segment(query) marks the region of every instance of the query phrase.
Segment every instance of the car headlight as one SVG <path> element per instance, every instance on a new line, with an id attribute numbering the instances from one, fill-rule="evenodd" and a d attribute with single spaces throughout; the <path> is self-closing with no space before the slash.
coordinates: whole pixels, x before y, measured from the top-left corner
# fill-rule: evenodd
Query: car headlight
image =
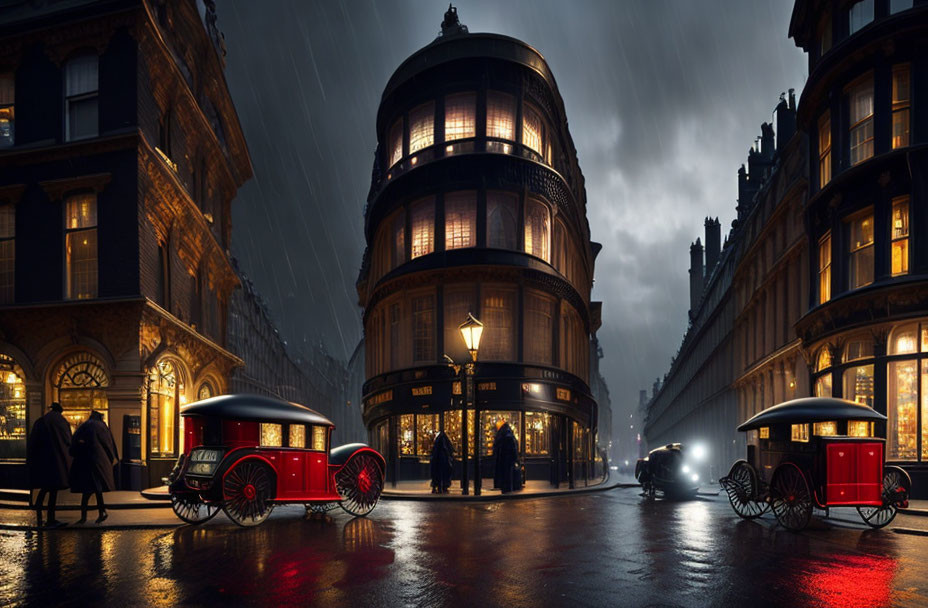
<path id="1" fill-rule="evenodd" d="M 682 468 L 682 472 L 685 474 L 690 472 L 690 469 L 688 465 L 684 464 Z"/>
<path id="2" fill-rule="evenodd" d="M 695 459 L 700 460 L 704 459 L 706 455 L 706 448 L 702 445 L 695 445 L 692 450 L 692 454 Z"/>
<path id="3" fill-rule="evenodd" d="M 696 474 L 693 474 L 691 478 L 693 482 L 698 482 L 699 478 L 700 477 Z"/>

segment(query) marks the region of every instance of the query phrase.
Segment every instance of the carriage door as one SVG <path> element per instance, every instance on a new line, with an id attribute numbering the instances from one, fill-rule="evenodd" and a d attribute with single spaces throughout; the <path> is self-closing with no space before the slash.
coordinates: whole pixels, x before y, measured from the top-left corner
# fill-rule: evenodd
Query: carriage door
<path id="1" fill-rule="evenodd" d="M 311 433 L 309 449 L 312 451 L 306 452 L 308 492 L 312 494 L 324 494 L 330 491 L 327 485 L 327 466 L 328 462 L 326 444 L 327 427 L 314 425 L 308 427 Z M 330 489 L 334 493 L 334 488 Z"/>
<path id="2" fill-rule="evenodd" d="M 280 493 L 286 496 L 303 496 L 306 492 L 306 454 L 301 448 L 305 448 L 305 438 L 306 430 L 305 425 L 297 424 L 289 424 L 288 447 L 297 449 L 282 451 L 281 456 L 281 465 L 282 477 L 279 484 Z"/>

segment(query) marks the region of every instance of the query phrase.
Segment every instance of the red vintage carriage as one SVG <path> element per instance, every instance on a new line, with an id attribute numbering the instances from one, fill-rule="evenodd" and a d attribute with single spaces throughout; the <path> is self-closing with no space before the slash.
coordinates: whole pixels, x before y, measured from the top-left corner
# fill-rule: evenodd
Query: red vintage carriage
<path id="1" fill-rule="evenodd" d="M 880 528 L 891 522 L 898 509 L 907 507 L 911 488 L 910 476 L 900 467 L 884 465 L 884 439 L 873 436 L 876 424 L 886 422 L 886 417 L 865 405 L 836 398 L 802 398 L 783 403 L 759 413 L 738 427 L 738 431 L 758 431 L 759 446 L 748 446 L 748 459 L 735 462 L 728 475 L 720 480 L 736 513 L 742 518 L 753 519 L 772 509 L 778 522 L 789 530 L 802 530 L 809 522 L 814 508 L 824 510 L 826 518 L 830 507 L 855 507 L 864 521 L 873 528 Z"/>
<path id="2" fill-rule="evenodd" d="M 269 516 L 275 505 L 290 503 L 305 504 L 308 510 L 323 512 L 338 505 L 353 516 L 367 515 L 376 505 L 384 485 L 385 460 L 379 453 L 364 444 L 349 444 L 328 450 L 334 424 L 322 415 L 302 405 L 256 395 L 223 395 L 194 403 L 181 410 L 184 423 L 184 450 L 167 481 L 174 513 L 187 523 L 198 524 L 212 518 L 221 508 L 234 523 L 243 526 L 258 525 Z"/>

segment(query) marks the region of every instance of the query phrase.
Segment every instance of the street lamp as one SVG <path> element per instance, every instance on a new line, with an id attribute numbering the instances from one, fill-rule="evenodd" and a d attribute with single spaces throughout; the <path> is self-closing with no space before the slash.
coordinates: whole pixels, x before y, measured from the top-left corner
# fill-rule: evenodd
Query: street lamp
<path id="1" fill-rule="evenodd" d="M 472 313 L 468 313 L 465 322 L 460 325 L 459 329 L 465 342 L 466 347 L 471 355 L 473 362 L 476 362 L 480 341 L 484 327 L 482 323 L 474 317 Z"/>
<path id="2" fill-rule="evenodd" d="M 465 384 L 464 390 L 465 400 L 462 416 L 462 442 L 464 454 L 462 462 L 463 466 L 462 480 L 464 484 L 464 493 L 467 494 L 467 461 L 468 429 L 467 413 L 469 404 L 473 404 L 475 414 L 474 443 L 474 459 L 475 465 L 474 488 L 474 495 L 481 495 L 480 451 L 479 432 L 480 421 L 479 408 L 476 398 L 476 387 L 474 378 L 480 341 L 484 327 L 482 323 L 469 312 L 464 322 L 459 327 L 467 349 L 471 356 L 471 361 L 464 364 Z"/>

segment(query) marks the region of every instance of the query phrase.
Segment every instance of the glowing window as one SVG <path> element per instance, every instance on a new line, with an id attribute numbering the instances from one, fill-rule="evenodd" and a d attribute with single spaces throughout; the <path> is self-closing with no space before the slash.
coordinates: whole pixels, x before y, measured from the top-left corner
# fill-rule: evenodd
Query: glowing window
<path id="1" fill-rule="evenodd" d="M 504 93 L 493 91 L 488 91 L 487 96 L 487 137 L 509 140 L 515 140 L 515 104 L 514 97 Z"/>
<path id="2" fill-rule="evenodd" d="M 398 162 L 403 157 L 403 127 L 402 118 L 399 118 L 393 125 L 390 130 L 389 141 L 389 166 L 391 166 Z"/>
<path id="3" fill-rule="evenodd" d="M 850 164 L 855 165 L 872 157 L 874 152 L 873 143 L 874 139 L 873 122 L 873 82 L 869 79 L 853 87 L 849 92 L 850 121 L 849 125 L 850 145 Z"/>
<path id="4" fill-rule="evenodd" d="M 850 288 L 855 289 L 873 283 L 874 273 L 874 235 L 873 214 L 868 214 L 850 221 L 849 263 Z"/>
<path id="5" fill-rule="evenodd" d="M 873 437 L 873 423 L 869 421 L 860 421 L 850 420 L 848 423 L 848 436 L 855 437 Z"/>
<path id="6" fill-rule="evenodd" d="M 892 216 L 891 269 L 893 276 L 909 273 L 909 199 L 905 197 L 893 201 Z"/>
<path id="7" fill-rule="evenodd" d="M 314 425 L 312 428 L 312 450 L 321 451 L 325 451 L 326 447 L 326 437 L 327 429 L 323 426 Z"/>
<path id="8" fill-rule="evenodd" d="M 457 192 L 445 195 L 445 248 L 448 250 L 461 248 L 472 247 L 476 245 L 476 192 Z"/>
<path id="9" fill-rule="evenodd" d="M 482 456 L 487 456 L 491 455 L 498 431 L 498 426 L 508 423 L 516 439 L 517 445 L 521 443 L 520 424 L 521 419 L 520 412 L 516 411 L 487 411 L 481 413 L 481 439 L 480 452 Z"/>
<path id="10" fill-rule="evenodd" d="M 871 407 L 873 406 L 874 386 L 874 367 L 872 364 L 861 366 L 851 367 L 844 372 L 844 398 Z"/>
<path id="11" fill-rule="evenodd" d="M 434 103 L 430 102 L 413 109 L 409 114 L 409 153 L 411 154 L 434 144 Z"/>
<path id="12" fill-rule="evenodd" d="M 522 144 L 526 146 L 540 155 L 544 155 L 544 139 L 545 135 L 544 130 L 544 123 L 539 112 L 527 104 L 523 108 L 522 135 Z"/>
<path id="13" fill-rule="evenodd" d="M 816 397 L 832 397 L 832 375 L 828 373 L 817 378 L 815 382 L 814 393 Z"/>
<path id="14" fill-rule="evenodd" d="M 890 350 L 891 355 L 915 353 L 918 349 L 918 324 L 910 324 L 895 329 L 889 342 Z"/>
<path id="15" fill-rule="evenodd" d="M 472 93 L 461 93 L 445 97 L 445 142 L 461 139 L 475 137 L 475 105 L 476 95 Z"/>
<path id="16" fill-rule="evenodd" d="M 831 290 L 831 237 L 830 232 L 823 237 L 819 243 L 819 304 L 824 303 L 830 300 Z"/>
<path id="17" fill-rule="evenodd" d="M 525 412 L 525 454 L 537 456 L 548 455 L 549 449 L 550 414 L 543 412 Z"/>
<path id="18" fill-rule="evenodd" d="M 834 421 L 828 421 L 826 422 L 818 422 L 813 424 L 813 434 L 817 436 L 837 436 L 837 423 Z"/>
<path id="19" fill-rule="evenodd" d="M 67 299 L 85 299 L 97 297 L 97 275 L 98 271 L 97 248 L 97 203 L 95 193 L 69 196 L 66 200 L 65 245 L 66 284 L 65 289 Z"/>
<path id="20" fill-rule="evenodd" d="M 460 456 L 462 453 L 462 410 L 445 411 L 444 418 L 445 431 L 449 438 L 453 446 L 454 454 Z M 472 458 L 474 455 L 474 436 L 475 432 L 474 417 L 474 411 L 469 409 L 467 413 L 468 427 L 468 453 Z"/>
<path id="21" fill-rule="evenodd" d="M 820 350 L 816 359 L 816 371 L 821 371 L 832 366 L 832 358 L 831 349 L 827 346 L 823 346 Z"/>
<path id="22" fill-rule="evenodd" d="M 769 427 L 760 427 L 759 430 L 759 438 L 762 439 L 769 439 Z"/>
<path id="23" fill-rule="evenodd" d="M 416 417 L 416 426 L 417 432 L 416 436 L 417 450 L 417 454 L 421 457 L 426 457 L 430 456 L 434 442 L 439 430 L 439 414 L 418 414 Z"/>
<path id="24" fill-rule="evenodd" d="M 411 258 L 414 259 L 418 257 L 432 253 L 434 250 L 434 201 L 430 198 L 415 203 L 411 208 Z"/>
<path id="25" fill-rule="evenodd" d="M 493 248 L 517 250 L 518 202 L 517 197 L 511 193 L 489 191 L 487 195 L 487 246 Z"/>
<path id="26" fill-rule="evenodd" d="M 550 212 L 545 204 L 536 200 L 530 200 L 526 202 L 524 238 L 525 244 L 525 252 L 550 262 Z"/>
<path id="27" fill-rule="evenodd" d="M 399 440 L 398 445 L 400 455 L 408 455 L 410 456 L 415 454 L 415 417 L 412 413 L 399 416 Z"/>
<path id="28" fill-rule="evenodd" d="M 21 369 L 12 358 L 6 355 L 0 354 L 0 416 L 5 422 L 3 431 L 0 435 L 0 451 L 6 458 L 26 458 L 26 448 L 26 388 L 23 382 L 24 375 Z"/>
<path id="29" fill-rule="evenodd" d="M 15 132 L 14 127 L 15 80 L 13 72 L 2 72 L 0 75 L 0 147 L 8 147 L 13 145 Z"/>
<path id="30" fill-rule="evenodd" d="M 278 447 L 282 446 L 282 425 L 274 423 L 260 423 L 260 446 L 267 447 Z"/>
<path id="31" fill-rule="evenodd" d="M 847 342 L 844 351 L 844 361 L 847 362 L 873 357 L 873 342 L 868 335 L 858 335 Z"/>
<path id="32" fill-rule="evenodd" d="M 831 164 L 831 132 L 830 113 L 826 112 L 821 118 L 818 125 L 818 139 L 820 187 L 824 187 L 831 179 L 832 175 Z"/>
<path id="33" fill-rule="evenodd" d="M 289 427 L 289 438 L 288 447 L 303 448 L 305 447 L 306 432 L 304 425 L 290 424 Z"/>
<path id="34" fill-rule="evenodd" d="M 894 67 L 892 74 L 892 149 L 909 146 L 910 118 L 910 70 L 908 65 Z"/>
<path id="35" fill-rule="evenodd" d="M 918 360 L 893 361 L 888 364 L 887 375 L 887 434 L 886 438 L 887 460 L 918 460 Z"/>
<path id="36" fill-rule="evenodd" d="M 809 424 L 793 424 L 791 427 L 791 440 L 795 442 L 809 442 Z"/>

